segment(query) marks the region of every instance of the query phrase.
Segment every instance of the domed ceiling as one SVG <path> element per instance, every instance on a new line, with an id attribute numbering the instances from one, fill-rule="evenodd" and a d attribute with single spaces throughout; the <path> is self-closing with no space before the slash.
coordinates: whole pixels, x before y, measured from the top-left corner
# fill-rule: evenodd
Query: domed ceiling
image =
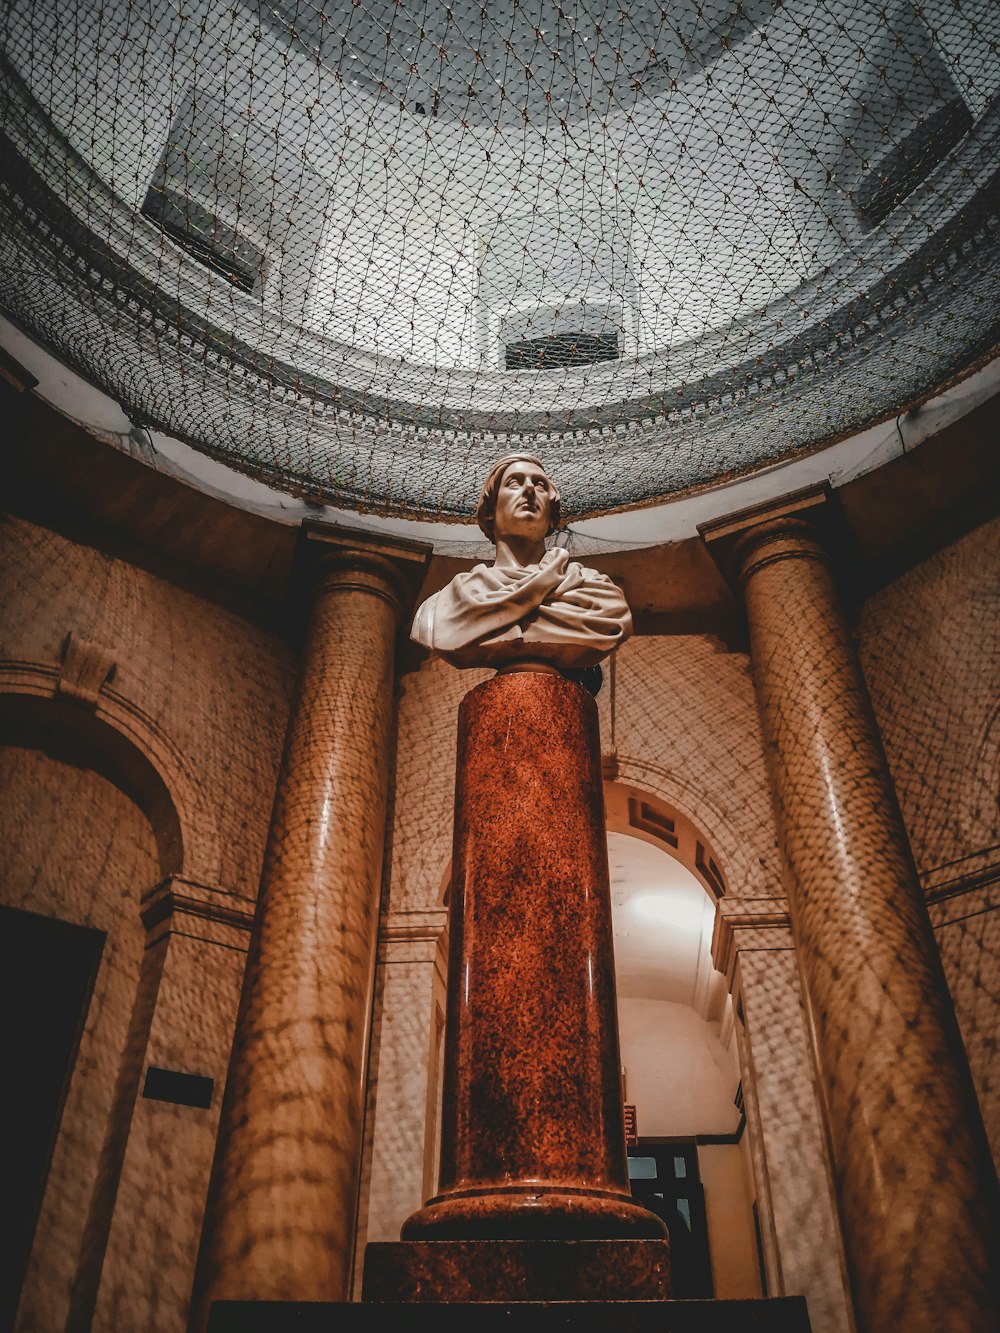
<path id="1" fill-rule="evenodd" d="M 684 0 L 585 5 L 577 0 L 183 0 L 8 0 L 3 28 L 0 308 L 37 341 L 122 404 L 133 423 L 155 428 L 284 491 L 336 505 L 425 518 L 469 517 L 484 469 L 499 452 L 530 447 L 557 471 L 567 506 L 579 515 L 624 508 L 748 474 L 881 419 L 969 370 L 1000 341 L 1000 7 L 992 0 Z"/>

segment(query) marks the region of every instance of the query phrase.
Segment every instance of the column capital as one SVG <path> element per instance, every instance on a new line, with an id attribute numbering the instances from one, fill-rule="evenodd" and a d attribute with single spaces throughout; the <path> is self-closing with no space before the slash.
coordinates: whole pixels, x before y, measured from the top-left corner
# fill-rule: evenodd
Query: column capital
<path id="1" fill-rule="evenodd" d="M 411 608 L 419 592 L 432 552 L 432 544 L 398 537 L 390 537 L 313 520 L 306 520 L 301 524 L 295 584 L 309 586 L 314 596 L 324 593 L 353 590 L 367 592 L 386 600 L 392 606 L 398 623 Z"/>
<path id="2" fill-rule="evenodd" d="M 727 581 L 736 589 L 760 568 L 775 561 L 790 558 L 805 558 L 828 562 L 832 553 L 843 541 L 842 523 L 832 490 L 827 481 L 699 525 L 698 531 Z"/>
<path id="3" fill-rule="evenodd" d="M 733 990 L 737 957 L 741 950 L 794 950 L 787 901 L 782 896 L 750 899 L 722 899 L 717 904 L 711 949 L 714 966 L 726 976 L 729 991 Z"/>
<path id="4" fill-rule="evenodd" d="M 442 935 L 448 930 L 448 908 L 442 907 L 431 909 L 389 912 L 380 931 L 378 957 L 380 964 L 391 964 L 417 962 L 434 962 L 440 945 Z"/>

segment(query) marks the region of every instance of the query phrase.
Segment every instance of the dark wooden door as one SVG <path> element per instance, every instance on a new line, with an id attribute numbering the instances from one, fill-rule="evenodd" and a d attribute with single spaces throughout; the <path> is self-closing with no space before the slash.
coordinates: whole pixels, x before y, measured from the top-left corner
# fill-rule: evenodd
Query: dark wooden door
<path id="1" fill-rule="evenodd" d="M 628 1148 L 630 1184 L 633 1196 L 666 1222 L 670 1234 L 672 1289 L 675 1299 L 710 1298 L 714 1295 L 703 1187 L 700 1180 L 696 1145 L 693 1140 L 661 1142 L 640 1139 L 637 1144 Z"/>
<path id="2" fill-rule="evenodd" d="M 0 1104 L 0 1254 L 0 1329 L 8 1329 L 13 1322 L 64 1100 L 104 940 L 104 933 L 7 907 L 0 907 L 0 1074 L 4 1089 Z"/>

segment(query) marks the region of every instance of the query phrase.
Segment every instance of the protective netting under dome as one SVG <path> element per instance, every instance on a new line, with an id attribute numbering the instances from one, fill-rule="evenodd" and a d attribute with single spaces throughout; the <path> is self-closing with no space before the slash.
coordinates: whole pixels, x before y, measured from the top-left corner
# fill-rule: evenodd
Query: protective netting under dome
<path id="1" fill-rule="evenodd" d="M 557 473 L 568 511 L 581 514 L 636 504 L 755 470 L 889 415 L 967 370 L 1000 341 L 1000 55 L 1000 6 L 993 0 L 636 0 L 632 3 L 461 0 L 7 0 L 3 22 L 0 307 L 26 331 L 122 404 L 133 423 L 157 428 L 287 491 L 335 504 L 432 517 L 468 517 L 486 467 L 500 452 L 530 447 Z"/>

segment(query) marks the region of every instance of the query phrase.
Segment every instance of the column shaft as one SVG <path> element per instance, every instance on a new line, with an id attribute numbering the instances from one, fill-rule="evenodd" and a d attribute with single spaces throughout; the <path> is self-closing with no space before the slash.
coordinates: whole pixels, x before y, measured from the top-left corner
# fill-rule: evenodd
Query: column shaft
<path id="1" fill-rule="evenodd" d="M 211 1301 L 219 1299 L 317 1301 L 347 1299 L 362 1139 L 363 1100 L 388 779 L 395 632 L 399 616 L 398 579 L 390 561 L 364 551 L 323 555 L 304 650 L 300 692 L 291 718 L 265 858 L 255 929 L 230 1071 L 196 1288 L 195 1328 L 205 1321 Z"/>
<path id="2" fill-rule="evenodd" d="M 843 1229 L 860 1325 L 869 1333 L 898 1329 L 974 1333 L 994 1328 L 996 1311 L 988 1272 L 995 1225 L 993 1172 L 958 1030 L 867 693 L 816 529 L 792 517 L 751 527 L 739 543 L 756 689 L 787 878 L 790 914 L 812 1022 Z"/>
<path id="3" fill-rule="evenodd" d="M 460 709 L 443 1110 L 440 1194 L 404 1224 L 403 1239 L 472 1239 L 661 1237 L 664 1225 L 630 1198 L 622 1118 L 611 912 L 596 706 L 585 690 L 556 674 L 517 672 L 497 676 L 470 691 Z"/>

